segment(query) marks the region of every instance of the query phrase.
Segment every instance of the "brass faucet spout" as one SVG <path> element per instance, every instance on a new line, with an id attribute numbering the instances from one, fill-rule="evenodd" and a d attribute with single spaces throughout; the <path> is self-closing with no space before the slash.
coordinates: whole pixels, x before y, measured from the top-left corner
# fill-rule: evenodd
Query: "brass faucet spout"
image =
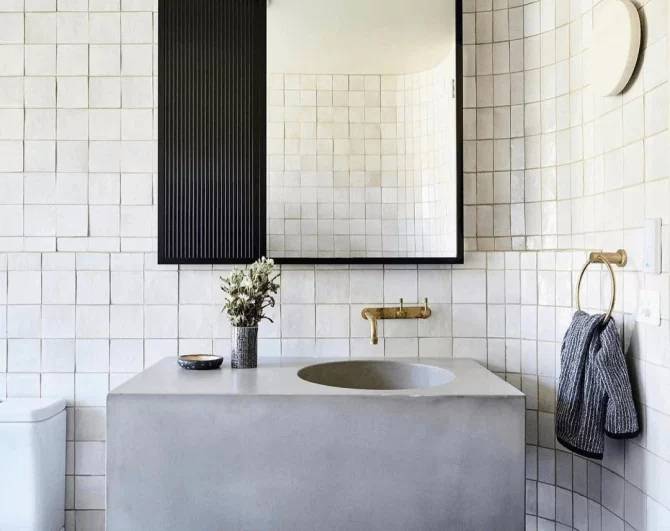
<path id="1" fill-rule="evenodd" d="M 369 311 L 364 311 L 364 315 L 366 319 L 370 322 L 370 327 L 371 331 L 370 342 L 373 346 L 378 344 L 378 337 L 377 318 L 375 314 Z"/>

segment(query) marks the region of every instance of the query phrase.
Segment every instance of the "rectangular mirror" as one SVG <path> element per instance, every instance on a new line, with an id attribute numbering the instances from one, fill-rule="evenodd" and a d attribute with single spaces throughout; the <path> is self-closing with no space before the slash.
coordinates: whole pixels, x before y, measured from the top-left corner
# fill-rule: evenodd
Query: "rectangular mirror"
<path id="1" fill-rule="evenodd" d="M 267 255 L 284 263 L 342 262 L 347 263 L 460 263 L 463 257 L 462 100 L 462 61 L 461 0 L 270 0 L 267 12 Z"/>

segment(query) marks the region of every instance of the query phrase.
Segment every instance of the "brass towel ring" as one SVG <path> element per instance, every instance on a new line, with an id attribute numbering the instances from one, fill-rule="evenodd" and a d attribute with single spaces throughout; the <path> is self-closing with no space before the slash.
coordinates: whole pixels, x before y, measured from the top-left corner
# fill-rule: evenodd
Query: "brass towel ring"
<path id="1" fill-rule="evenodd" d="M 578 281 L 577 292 L 577 308 L 581 311 L 580 295 L 582 282 L 588 266 L 594 263 L 602 263 L 606 265 L 610 273 L 611 283 L 611 302 L 602 324 L 606 324 L 611 318 L 614 310 L 616 299 L 616 281 L 612 265 L 613 264 L 623 268 L 627 262 L 627 254 L 625 250 L 620 250 L 615 253 L 602 253 L 594 252 L 590 254 L 589 259 L 583 267 Z"/>

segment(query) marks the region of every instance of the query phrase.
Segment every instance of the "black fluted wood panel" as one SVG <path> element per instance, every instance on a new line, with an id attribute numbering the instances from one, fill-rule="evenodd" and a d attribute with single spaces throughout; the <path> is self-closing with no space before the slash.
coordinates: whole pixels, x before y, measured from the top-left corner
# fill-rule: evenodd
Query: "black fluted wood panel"
<path id="1" fill-rule="evenodd" d="M 159 0 L 159 141 L 158 178 L 159 190 L 158 253 L 160 263 L 224 263 L 252 261 L 265 254 L 266 162 L 266 0 Z"/>

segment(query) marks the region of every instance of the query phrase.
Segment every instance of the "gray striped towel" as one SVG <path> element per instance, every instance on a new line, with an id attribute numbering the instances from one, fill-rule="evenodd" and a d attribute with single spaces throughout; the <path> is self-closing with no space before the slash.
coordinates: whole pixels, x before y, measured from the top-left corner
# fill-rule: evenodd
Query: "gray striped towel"
<path id="1" fill-rule="evenodd" d="M 574 316 L 563 342 L 561 354 L 561 371 L 558 390 L 556 417 L 556 437 L 561 444 L 574 452 L 589 458 L 603 459 L 604 435 L 619 439 L 636 437 L 639 433 L 638 419 L 621 342 L 614 319 L 602 327 L 603 315 L 592 315 L 579 311 Z"/>

